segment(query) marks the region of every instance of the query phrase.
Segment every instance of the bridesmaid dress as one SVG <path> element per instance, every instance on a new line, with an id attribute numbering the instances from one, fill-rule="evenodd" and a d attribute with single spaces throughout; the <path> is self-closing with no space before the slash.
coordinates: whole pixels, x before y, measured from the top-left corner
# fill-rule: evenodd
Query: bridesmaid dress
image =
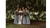
<path id="1" fill-rule="evenodd" d="M 25 14 L 25 10 L 23 11 L 24 15 L 23 13 L 22 23 L 25 24 L 26 24 L 26 18 L 24 14 Z"/>
<path id="2" fill-rule="evenodd" d="M 30 24 L 30 18 L 29 18 L 30 13 L 28 12 L 30 11 L 27 11 L 25 12 L 29 14 L 29 15 L 26 15 L 26 23 L 29 24 Z"/>
<path id="3" fill-rule="evenodd" d="M 19 18 L 17 14 L 16 16 L 16 12 L 17 12 L 19 11 L 15 11 L 15 15 L 14 24 L 18 24 L 18 18 Z"/>

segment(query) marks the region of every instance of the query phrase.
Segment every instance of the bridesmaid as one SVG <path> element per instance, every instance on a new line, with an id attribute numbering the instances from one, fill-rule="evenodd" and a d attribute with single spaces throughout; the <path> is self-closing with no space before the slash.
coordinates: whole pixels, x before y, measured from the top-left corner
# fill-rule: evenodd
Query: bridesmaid
<path id="1" fill-rule="evenodd" d="M 27 12 L 26 19 L 27 24 L 30 24 L 29 12 L 27 8 L 25 8 L 26 12 L 25 10 L 26 14 Z"/>
<path id="2" fill-rule="evenodd" d="M 18 10 L 20 8 L 17 8 L 17 10 L 14 12 L 15 14 L 14 24 L 18 24 Z"/>
<path id="3" fill-rule="evenodd" d="M 24 13 L 25 15 L 25 11 L 23 6 L 22 8 L 23 16 L 22 20 L 23 18 L 22 23 L 25 24 L 26 24 L 26 19 Z"/>

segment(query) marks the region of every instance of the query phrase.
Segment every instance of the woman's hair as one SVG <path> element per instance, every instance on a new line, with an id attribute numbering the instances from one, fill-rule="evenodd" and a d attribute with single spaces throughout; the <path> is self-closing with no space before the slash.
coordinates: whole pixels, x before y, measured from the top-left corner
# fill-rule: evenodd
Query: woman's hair
<path id="1" fill-rule="evenodd" d="M 19 12 L 21 9 L 20 7 Z"/>
<path id="2" fill-rule="evenodd" d="M 19 11 L 19 8 L 16 8 L 16 11 L 18 9 Z"/>
<path id="3" fill-rule="evenodd" d="M 27 10 L 29 11 L 28 7 Z M 26 12 L 26 7 L 25 10 Z"/>

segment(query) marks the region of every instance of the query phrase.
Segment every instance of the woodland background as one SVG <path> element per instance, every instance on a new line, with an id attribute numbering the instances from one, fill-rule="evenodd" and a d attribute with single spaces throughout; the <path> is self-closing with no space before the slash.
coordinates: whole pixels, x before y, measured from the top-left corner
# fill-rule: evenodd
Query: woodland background
<path id="1" fill-rule="evenodd" d="M 15 16 L 14 11 L 18 8 L 16 7 L 22 8 L 23 7 L 27 7 L 29 9 L 30 15 L 30 20 L 35 20 L 42 21 L 46 21 L 46 0 L 6 0 L 6 22 L 10 22 L 8 21 L 14 19 Z"/>

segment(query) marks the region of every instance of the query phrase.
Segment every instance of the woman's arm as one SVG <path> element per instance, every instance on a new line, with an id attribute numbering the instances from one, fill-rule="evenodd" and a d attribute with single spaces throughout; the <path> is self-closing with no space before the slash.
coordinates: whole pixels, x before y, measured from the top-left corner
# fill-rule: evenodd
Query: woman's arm
<path id="1" fill-rule="evenodd" d="M 27 11 L 28 15 L 30 15 L 29 11 Z"/>

